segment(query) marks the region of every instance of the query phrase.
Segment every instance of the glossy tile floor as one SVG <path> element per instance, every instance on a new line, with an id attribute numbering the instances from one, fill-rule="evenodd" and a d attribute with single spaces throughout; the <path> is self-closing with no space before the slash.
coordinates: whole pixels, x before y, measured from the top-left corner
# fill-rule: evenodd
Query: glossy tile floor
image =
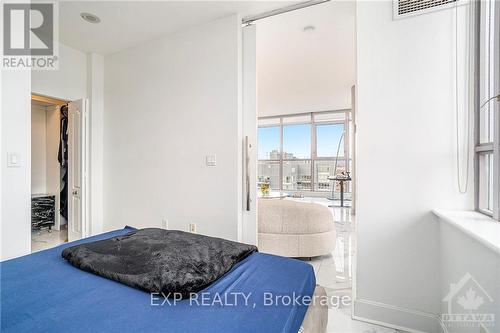
<path id="1" fill-rule="evenodd" d="M 32 231 L 31 236 L 31 245 L 32 253 L 57 246 L 68 241 L 67 229 L 63 229 L 59 231 L 57 230 L 53 230 L 50 232 L 47 230 L 36 231 Z"/>
<path id="2" fill-rule="evenodd" d="M 329 207 L 334 217 L 335 224 L 337 235 L 336 247 L 333 253 L 329 255 L 320 257 L 314 257 L 311 261 L 303 259 L 313 265 L 316 275 L 317 283 L 324 287 L 328 296 L 336 300 L 347 300 L 343 305 L 340 301 L 338 307 L 330 307 L 329 314 L 327 332 L 332 333 L 395 333 L 400 331 L 351 319 L 352 274 L 355 246 L 355 219 L 351 212 L 351 208 Z M 323 198 L 305 198 L 297 199 L 295 198 L 287 200 L 294 200 L 306 202 L 312 202 L 328 206 L 332 205 L 339 206 L 338 200 L 333 202 Z"/>

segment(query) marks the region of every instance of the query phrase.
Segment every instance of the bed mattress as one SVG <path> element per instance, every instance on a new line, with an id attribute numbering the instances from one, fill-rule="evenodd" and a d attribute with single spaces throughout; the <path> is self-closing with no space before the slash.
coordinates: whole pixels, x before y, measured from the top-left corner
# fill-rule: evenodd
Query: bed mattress
<path id="1" fill-rule="evenodd" d="M 135 229 L 125 228 L 0 263 L 1 283 L 1 332 L 8 332 L 216 332 L 298 332 L 308 307 L 304 301 L 314 293 L 315 278 L 312 266 L 297 260 L 260 253 L 254 253 L 236 265 L 226 274 L 199 294 L 197 299 L 186 300 L 164 299 L 162 295 L 150 294 L 78 269 L 66 262 L 61 256 L 61 251 L 68 246 L 124 234 Z"/>

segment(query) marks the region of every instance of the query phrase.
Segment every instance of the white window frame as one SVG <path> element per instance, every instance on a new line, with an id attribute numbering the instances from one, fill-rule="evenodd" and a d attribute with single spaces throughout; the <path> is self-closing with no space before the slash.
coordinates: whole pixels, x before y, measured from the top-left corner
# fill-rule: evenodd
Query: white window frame
<path id="1" fill-rule="evenodd" d="M 322 190 L 316 190 L 314 169 L 316 161 L 327 161 L 334 162 L 336 157 L 317 157 L 317 148 L 316 127 L 323 125 L 344 124 L 344 155 L 337 160 L 345 162 L 345 170 L 350 172 L 350 162 L 352 158 L 350 148 L 350 124 L 352 120 L 351 115 L 351 109 L 341 109 L 339 110 L 332 110 L 316 112 L 312 112 L 284 115 L 259 117 L 258 120 L 271 119 L 275 119 L 280 120 L 272 124 L 266 125 L 258 125 L 259 128 L 272 127 L 279 127 L 280 131 L 279 159 L 258 159 L 258 163 L 274 163 L 278 164 L 279 170 L 279 176 L 278 178 L 279 188 L 273 190 L 285 191 L 283 184 L 284 177 L 283 172 L 284 162 L 299 162 L 310 161 L 311 189 L 298 189 L 294 190 L 286 189 L 287 192 L 308 192 L 328 194 L 331 190 L 326 191 Z M 301 124 L 311 124 L 311 146 L 309 158 L 301 158 L 287 159 L 283 157 L 284 126 L 291 125 L 298 125 Z M 315 115 L 324 114 L 327 113 L 344 113 L 346 117 L 341 121 L 315 121 Z M 283 119 L 296 117 L 298 116 L 309 116 L 309 121 L 286 124 Z"/>
<path id="2" fill-rule="evenodd" d="M 500 103 L 494 98 L 485 105 L 481 107 L 488 99 L 500 93 L 500 65 L 497 65 L 493 86 L 488 91 L 492 92 L 493 96 L 481 96 L 481 91 L 485 82 L 484 73 L 480 70 L 485 66 L 489 67 L 492 64 L 500 64 L 500 24 L 500 2 L 488 1 L 477 1 L 475 4 L 475 26 L 476 30 L 475 35 L 476 44 L 475 48 L 476 52 L 475 71 L 475 149 L 474 169 L 475 179 L 475 209 L 480 212 L 490 216 L 497 220 L 500 220 Z M 493 205 L 491 210 L 485 209 L 480 197 L 481 183 L 480 157 L 485 154 L 490 154 L 493 158 L 493 175 Z M 485 113 L 488 108 L 493 108 L 493 141 L 481 143 L 481 135 L 485 130 L 484 125 L 481 121 L 481 113 Z M 487 22 L 484 18 L 486 13 L 493 15 L 494 31 L 493 37 L 485 32 Z M 486 33 L 492 41 L 487 46 L 484 42 L 484 36 Z M 486 51 L 489 55 L 485 56 Z"/>

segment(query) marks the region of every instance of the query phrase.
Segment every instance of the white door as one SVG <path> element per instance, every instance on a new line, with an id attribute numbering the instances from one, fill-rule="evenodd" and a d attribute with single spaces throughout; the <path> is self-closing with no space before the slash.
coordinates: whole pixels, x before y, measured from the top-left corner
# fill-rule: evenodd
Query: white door
<path id="1" fill-rule="evenodd" d="M 243 28 L 243 51 L 242 58 L 243 68 L 242 72 L 243 76 L 243 145 L 243 170 L 244 180 L 243 187 L 244 191 L 243 196 L 242 237 L 241 241 L 245 243 L 257 245 L 258 241 L 257 222 L 257 199 L 256 195 L 257 187 L 257 99 L 256 60 L 256 25 L 250 25 Z"/>
<path id="2" fill-rule="evenodd" d="M 80 239 L 86 235 L 85 224 L 85 205 L 86 183 L 85 179 L 86 143 L 86 120 L 85 122 L 87 104 L 85 99 L 69 102 L 68 111 L 68 241 L 72 241 Z"/>

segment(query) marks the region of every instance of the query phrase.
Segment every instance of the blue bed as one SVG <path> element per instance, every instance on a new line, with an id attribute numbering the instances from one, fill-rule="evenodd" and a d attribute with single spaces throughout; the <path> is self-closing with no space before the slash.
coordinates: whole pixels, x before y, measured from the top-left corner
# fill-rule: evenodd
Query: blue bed
<path id="1" fill-rule="evenodd" d="M 193 301 L 186 300 L 162 304 L 163 298 L 154 296 L 153 302 L 150 294 L 80 270 L 61 259 L 61 251 L 67 246 L 124 234 L 134 229 L 128 227 L 121 230 L 114 231 L 0 263 L 1 285 L 1 332 L 189 332 L 298 332 L 307 310 L 307 305 L 287 305 L 287 297 L 269 306 L 265 306 L 264 293 L 272 293 L 275 300 L 277 296 L 312 296 L 315 288 L 315 276 L 311 265 L 297 260 L 259 253 L 253 254 L 233 267 L 233 269 L 205 290 L 204 295 L 227 295 L 225 306 L 221 306 L 217 298 L 210 296 Z M 246 302 L 243 295 L 249 298 Z"/>

